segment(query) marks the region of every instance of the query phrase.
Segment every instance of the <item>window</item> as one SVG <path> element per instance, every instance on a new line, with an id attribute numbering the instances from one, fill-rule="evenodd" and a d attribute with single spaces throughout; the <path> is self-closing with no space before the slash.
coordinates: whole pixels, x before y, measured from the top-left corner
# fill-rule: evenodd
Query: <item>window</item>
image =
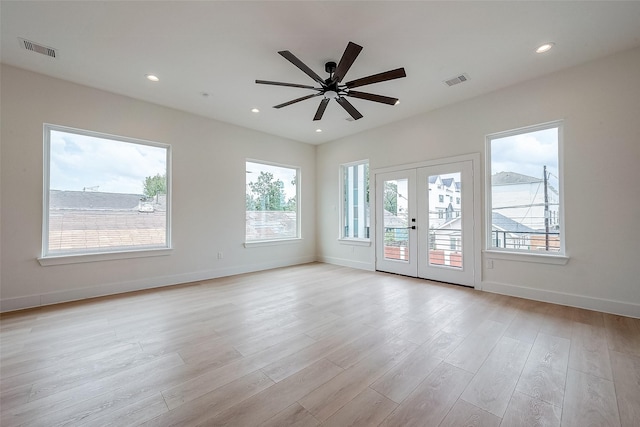
<path id="1" fill-rule="evenodd" d="M 282 240 L 299 238 L 299 179 L 299 168 L 250 161 L 246 161 L 246 233 L 245 237 L 247 242 Z"/>
<path id="2" fill-rule="evenodd" d="M 460 249 L 460 239 L 455 237 L 450 237 L 450 249 L 453 251 L 459 251 Z"/>
<path id="3" fill-rule="evenodd" d="M 46 124 L 44 128 L 44 186 L 43 241 L 42 258 L 53 257 L 138 251 L 150 249 L 168 249 L 170 245 L 170 175 L 170 149 L 168 145 Z"/>
<path id="4" fill-rule="evenodd" d="M 439 198 L 439 202 L 442 203 L 444 202 L 444 195 L 440 195 L 438 196 Z"/>
<path id="5" fill-rule="evenodd" d="M 342 200 L 341 239 L 369 239 L 370 222 L 369 203 L 369 169 L 368 160 L 355 163 L 347 164 L 341 166 L 342 174 Z"/>
<path id="6" fill-rule="evenodd" d="M 489 171 L 487 200 L 489 225 L 487 229 L 487 248 L 495 250 L 564 255 L 564 242 L 562 220 L 562 182 L 560 154 L 561 150 L 562 128 L 561 121 L 492 135 L 487 138 L 487 171 Z"/>

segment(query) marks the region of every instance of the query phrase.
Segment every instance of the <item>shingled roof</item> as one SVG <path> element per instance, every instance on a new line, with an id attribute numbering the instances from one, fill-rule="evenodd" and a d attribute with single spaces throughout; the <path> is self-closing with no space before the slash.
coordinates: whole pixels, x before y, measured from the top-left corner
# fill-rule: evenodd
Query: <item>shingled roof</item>
<path id="1" fill-rule="evenodd" d="M 522 233 L 536 233 L 536 230 L 533 229 L 516 221 L 501 214 L 496 212 L 492 212 L 492 225 L 495 227 L 507 232 Z"/>
<path id="2" fill-rule="evenodd" d="M 543 179 L 521 174 L 514 172 L 500 172 L 491 176 L 492 181 L 492 185 L 504 185 L 530 183 L 538 183 L 543 181 Z"/>

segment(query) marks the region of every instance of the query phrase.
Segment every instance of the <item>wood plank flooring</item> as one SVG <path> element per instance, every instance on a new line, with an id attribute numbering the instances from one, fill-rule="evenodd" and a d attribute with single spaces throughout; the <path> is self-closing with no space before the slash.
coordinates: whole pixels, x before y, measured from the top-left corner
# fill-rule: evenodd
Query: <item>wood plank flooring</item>
<path id="1" fill-rule="evenodd" d="M 3 427 L 20 426 L 429 426 L 637 426 L 640 415 L 640 320 L 475 291 L 469 288 L 315 263 L 142 292 L 133 293 L 4 314 L 0 318 L 0 423 Z"/>

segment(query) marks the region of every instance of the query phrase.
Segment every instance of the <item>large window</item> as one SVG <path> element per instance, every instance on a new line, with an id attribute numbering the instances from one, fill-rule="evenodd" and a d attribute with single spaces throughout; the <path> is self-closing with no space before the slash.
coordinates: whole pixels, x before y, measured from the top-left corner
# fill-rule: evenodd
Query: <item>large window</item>
<path id="1" fill-rule="evenodd" d="M 299 226 L 299 168 L 262 163 L 255 161 L 246 161 L 246 242 L 279 240 L 300 238 Z"/>
<path id="2" fill-rule="evenodd" d="M 42 258 L 51 257 L 136 251 L 151 249 L 165 249 L 170 247 L 169 218 L 169 174 L 170 150 L 168 145 L 51 125 L 44 125 L 44 201 Z"/>
<path id="3" fill-rule="evenodd" d="M 487 249 L 507 251 L 564 254 L 564 245 L 562 215 L 562 199 L 561 150 L 562 128 L 561 122 L 546 124 L 492 135 L 487 138 L 487 170 L 489 174 L 487 201 L 488 210 Z"/>
<path id="4" fill-rule="evenodd" d="M 369 239 L 370 222 L 369 201 L 369 168 L 367 160 L 361 162 L 346 164 L 341 166 L 342 176 L 342 202 L 341 239 Z"/>

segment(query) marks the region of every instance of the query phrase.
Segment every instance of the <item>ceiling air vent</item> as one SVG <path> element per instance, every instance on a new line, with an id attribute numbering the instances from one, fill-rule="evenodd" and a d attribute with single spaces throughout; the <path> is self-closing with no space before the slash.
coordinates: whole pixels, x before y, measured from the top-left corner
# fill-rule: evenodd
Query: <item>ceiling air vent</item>
<path id="1" fill-rule="evenodd" d="M 469 79 L 468 75 L 464 74 L 462 74 L 449 79 L 443 82 L 449 86 L 451 86 L 456 85 L 464 82 L 468 80 Z"/>
<path id="2" fill-rule="evenodd" d="M 57 58 L 57 53 L 56 49 L 44 46 L 31 41 L 25 39 L 19 38 L 19 42 L 21 47 L 27 50 L 31 51 L 48 56 L 53 58 Z"/>

